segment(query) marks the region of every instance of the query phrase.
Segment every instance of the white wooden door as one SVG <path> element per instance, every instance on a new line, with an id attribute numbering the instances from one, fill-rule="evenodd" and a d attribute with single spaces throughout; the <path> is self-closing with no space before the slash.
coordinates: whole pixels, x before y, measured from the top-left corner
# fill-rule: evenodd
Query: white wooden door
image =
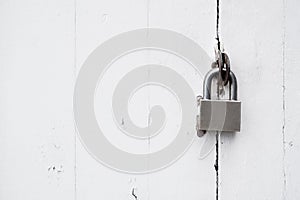
<path id="1" fill-rule="evenodd" d="M 245 1 L 218 1 L 198 0 L 142 0 L 111 1 L 79 0 L 43 1 L 0 0 L 0 7 L 0 153 L 0 199 L 8 200 L 63 199 L 127 199 L 132 200 L 195 199 L 283 199 L 296 200 L 300 198 L 299 139 L 298 135 L 300 108 L 297 103 L 300 97 L 297 78 L 300 73 L 300 48 L 298 35 L 300 34 L 299 15 L 296 7 L 300 5 L 296 0 L 272 1 L 263 0 Z M 98 59 L 139 41 L 139 30 L 148 30 L 146 37 L 152 38 L 152 30 L 159 31 L 158 37 L 148 44 L 159 48 L 141 48 L 117 57 L 98 79 L 94 97 L 95 118 L 105 137 L 114 146 L 130 155 L 137 154 L 149 155 L 150 161 L 152 153 L 165 149 L 175 140 L 185 121 L 187 102 L 196 102 L 196 95 L 201 94 L 203 77 L 214 57 L 218 5 L 219 9 L 219 32 L 221 43 L 231 60 L 232 69 L 238 78 L 238 95 L 242 103 L 242 128 L 240 133 L 220 135 L 217 151 L 215 145 L 215 133 L 209 133 L 199 139 L 194 132 L 186 131 L 183 137 L 193 139 L 191 144 L 187 142 L 179 156 L 171 151 L 169 161 L 152 170 L 150 162 L 147 169 L 132 170 L 103 160 L 88 147 L 81 135 L 76 118 L 78 79 L 92 54 Z M 129 72 L 142 66 L 147 70 L 132 77 L 149 83 L 160 75 L 171 85 L 164 87 L 160 84 L 145 84 L 136 86 L 129 99 L 117 98 L 118 102 L 128 102 L 128 117 L 114 119 L 113 95 L 121 79 Z M 160 134 L 152 137 L 136 138 L 128 135 L 122 129 L 131 130 L 128 120 L 139 127 L 146 127 L 157 119 L 165 118 Z M 95 140 L 94 144 L 107 156 L 117 159 L 116 163 L 131 166 L 135 165 L 119 155 L 112 155 Z M 149 115 L 150 110 L 159 104 L 164 110 L 164 114 Z M 194 96 L 184 101 L 179 98 L 191 93 L 175 89 L 184 85 Z M 112 51 L 96 54 L 97 49 L 101 49 L 115 41 Z M 130 40 L 116 40 L 127 32 L 134 33 Z M 173 71 L 168 74 L 164 70 L 161 75 L 154 70 L 169 66 Z M 184 84 L 178 84 L 172 76 L 182 79 Z M 160 46 L 169 47 L 169 51 L 160 51 Z M 194 124 L 186 129 L 194 131 Z M 183 92 L 181 96 L 174 91 Z"/>

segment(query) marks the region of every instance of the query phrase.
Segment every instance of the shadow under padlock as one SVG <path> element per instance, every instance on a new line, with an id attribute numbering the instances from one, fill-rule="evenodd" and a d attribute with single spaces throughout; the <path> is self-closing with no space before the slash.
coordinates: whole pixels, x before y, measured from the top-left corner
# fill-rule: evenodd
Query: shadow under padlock
<path id="1" fill-rule="evenodd" d="M 211 95 L 212 83 L 214 78 L 218 78 L 219 74 L 219 68 L 212 68 L 206 75 L 204 79 L 203 86 L 203 97 L 199 97 L 197 98 L 199 110 L 199 115 L 197 115 L 197 123 L 196 127 L 197 131 L 197 135 L 200 137 L 204 135 L 208 131 L 233 132 L 240 131 L 241 117 L 241 102 L 237 100 L 237 81 L 234 73 L 230 70 L 229 81 L 229 99 L 212 100 Z"/>

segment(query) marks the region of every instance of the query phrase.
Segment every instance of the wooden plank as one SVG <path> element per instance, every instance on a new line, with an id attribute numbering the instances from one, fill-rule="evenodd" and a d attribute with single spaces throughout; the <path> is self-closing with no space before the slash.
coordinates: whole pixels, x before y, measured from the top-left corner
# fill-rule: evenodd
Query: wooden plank
<path id="1" fill-rule="evenodd" d="M 222 1 L 220 8 L 221 12 L 220 16 L 221 26 L 221 40 L 231 60 L 232 69 L 235 73 L 238 79 L 239 89 L 239 98 L 242 102 L 242 128 L 240 133 L 232 134 L 221 134 L 220 157 L 220 171 L 219 199 L 283 199 L 283 187 L 284 183 L 283 168 L 283 87 L 283 78 L 282 74 L 283 66 L 283 6 L 282 1 L 270 1 L 261 0 L 259 1 Z"/>
<path id="2" fill-rule="evenodd" d="M 300 61 L 299 62 L 300 54 L 300 45 L 299 40 L 300 26 L 298 22 L 300 17 L 300 14 L 297 8 L 300 4 L 299 1 L 291 0 L 286 0 L 284 6 L 285 15 L 284 50 L 284 100 L 285 110 L 284 143 L 285 152 L 284 163 L 285 183 L 284 187 L 285 191 L 285 199 L 300 199 L 300 193 L 299 189 L 300 181 L 300 175 L 299 170 L 300 164 L 299 160 L 300 146 L 300 137 L 298 133 L 299 128 L 299 116 L 300 112 L 299 105 L 300 94 L 297 86 L 298 80 Z"/>
<path id="3" fill-rule="evenodd" d="M 0 128 L 0 199 L 14 200 L 23 199 L 48 199 L 74 199 L 74 131 L 72 105 L 72 95 L 74 80 L 74 12 L 73 1 L 37 1 L 33 0 L 27 1 L 15 0 L 13 1 L 1 1 L 0 10 L 0 21 L 1 31 L 0 36 L 0 63 L 1 69 L 0 85 L 1 89 L 0 100 L 1 119 Z"/>
<path id="4" fill-rule="evenodd" d="M 185 1 L 181 0 L 171 1 L 139 1 L 135 0 L 127 1 L 109 1 L 77 0 L 77 24 L 76 28 L 77 48 L 77 73 L 88 56 L 96 47 L 113 36 L 124 32 L 140 28 L 151 27 L 174 30 L 191 38 L 199 44 L 212 56 L 215 36 L 215 3 L 207 0 L 197 1 Z M 113 170 L 97 162 L 86 150 L 78 138 L 77 143 L 77 169 L 76 188 L 77 199 L 93 199 L 97 198 L 116 199 L 140 199 L 215 199 L 215 175 L 214 166 L 215 156 L 213 152 L 204 159 L 198 159 L 205 138 L 197 138 L 188 151 L 177 161 L 172 165 L 162 170 L 149 174 L 134 175 Z M 164 88 L 151 86 L 140 89 L 132 98 L 129 104 L 129 111 L 132 121 L 138 125 L 147 126 L 149 109 L 156 104 L 162 105 L 166 110 L 167 122 L 161 136 L 155 136 L 154 141 L 131 141 L 119 130 L 111 119 L 112 113 L 109 105 L 112 92 L 118 81 L 129 71 L 142 64 L 169 64 L 174 70 L 178 70 L 187 82 L 191 84 L 198 94 L 202 93 L 202 75 L 210 69 L 210 65 L 203 66 L 203 74 L 196 75 L 195 70 L 175 56 L 169 55 L 163 52 L 154 52 L 150 50 L 145 50 L 120 59 L 119 63 L 114 63 L 106 72 L 98 86 L 100 93 L 96 95 L 95 107 L 100 109 L 95 111 L 99 119 L 100 126 L 107 132 L 106 137 L 115 145 L 130 152 L 136 153 L 153 151 L 163 147 L 174 139 L 180 125 L 180 108 L 171 92 L 166 92 Z M 210 145 L 214 146 L 213 141 Z"/>
<path id="5" fill-rule="evenodd" d="M 77 49 L 76 53 L 77 57 L 77 72 L 79 72 L 81 66 L 91 52 L 103 42 L 107 40 L 111 37 L 122 32 L 142 27 L 146 24 L 146 3 L 143 1 L 119 1 L 113 0 L 111 1 L 77 0 L 76 11 L 77 15 L 76 32 L 76 37 Z M 86 150 L 78 137 L 76 148 L 77 159 L 77 171 L 76 186 L 77 184 L 76 195 L 78 200 L 89 199 L 134 199 L 131 193 L 136 181 L 133 176 L 127 174 L 119 173 L 97 162 Z M 109 133 L 116 128 L 115 124 L 108 128 Z M 140 191 L 133 192 L 138 195 Z M 106 113 L 109 116 L 113 113 Z M 106 91 L 111 88 L 107 87 Z"/>

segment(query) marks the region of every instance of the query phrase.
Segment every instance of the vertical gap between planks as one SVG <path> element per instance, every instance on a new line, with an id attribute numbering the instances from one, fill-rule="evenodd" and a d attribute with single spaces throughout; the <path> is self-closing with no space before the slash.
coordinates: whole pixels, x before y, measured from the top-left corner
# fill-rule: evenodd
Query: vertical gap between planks
<path id="1" fill-rule="evenodd" d="M 74 77 L 74 84 L 76 84 L 77 65 L 77 60 L 76 56 L 77 50 L 77 3 L 76 1 L 78 0 L 74 0 L 74 22 L 73 20 L 74 26 L 74 54 L 73 52 L 74 60 L 74 67 L 73 71 Z M 76 126 L 74 122 L 74 199 L 76 200 L 77 198 L 77 151 L 76 130 Z"/>
<path id="2" fill-rule="evenodd" d="M 147 29 L 149 29 L 150 23 L 150 0 L 146 0 L 146 25 Z M 151 91 L 149 87 L 148 90 L 148 119 L 147 126 L 149 127 L 151 122 L 151 118 L 150 113 L 151 109 L 150 105 Z M 149 200 L 150 198 L 150 174 L 152 173 L 147 173 L 147 199 Z M 149 131 L 148 136 L 148 153 L 148 157 L 147 161 L 148 169 L 150 165 L 149 160 L 150 160 L 149 157 L 151 149 L 150 140 L 150 135 L 151 133 Z M 150 79 L 150 68 L 148 71 L 148 82 Z M 147 34 L 148 36 L 148 32 L 147 30 Z M 147 59 L 147 56 L 146 57 Z"/>
<path id="3" fill-rule="evenodd" d="M 220 132 L 217 131 L 216 134 L 216 157 L 214 166 L 216 173 L 216 200 L 219 200 L 219 165 L 219 155 L 220 149 Z M 220 0 L 217 0 L 216 11 L 217 11 L 216 16 L 216 33 L 217 47 L 219 51 L 221 50 L 220 43 L 219 30 L 220 8 Z M 218 97 L 219 99 L 219 94 Z M 218 85 L 217 87 L 219 87 Z"/>
<path id="4" fill-rule="evenodd" d="M 285 200 L 286 198 L 286 168 L 285 164 L 286 150 L 286 142 L 285 131 L 286 117 L 285 108 L 286 110 L 285 91 L 286 87 L 285 72 L 285 63 L 286 45 L 285 41 L 286 37 L 286 0 L 283 0 L 283 18 L 282 27 L 283 25 L 282 32 L 282 77 L 282 110 L 283 114 L 282 123 L 282 149 L 283 153 L 282 162 L 283 184 L 282 193 L 282 199 Z"/>
<path id="5" fill-rule="evenodd" d="M 214 166 L 216 173 L 216 200 L 220 199 L 219 198 L 219 149 L 220 151 L 219 144 L 220 138 L 220 134 L 217 130 L 216 135 L 216 146 L 215 144 L 216 150 L 216 157 Z"/>
<path id="6" fill-rule="evenodd" d="M 218 50 L 222 49 L 221 48 L 220 46 L 222 45 L 220 45 L 219 30 L 219 7 L 220 9 L 219 2 L 221 0 L 217 0 L 217 8 L 216 23 L 216 37 Z"/>

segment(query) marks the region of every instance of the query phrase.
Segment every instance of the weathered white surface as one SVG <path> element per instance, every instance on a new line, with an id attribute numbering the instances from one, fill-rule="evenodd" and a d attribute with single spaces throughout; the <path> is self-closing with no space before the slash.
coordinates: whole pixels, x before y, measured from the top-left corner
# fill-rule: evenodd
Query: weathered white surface
<path id="1" fill-rule="evenodd" d="M 232 62 L 232 68 L 238 77 L 239 85 L 239 95 L 242 102 L 242 128 L 241 133 L 234 135 L 222 135 L 220 170 L 220 199 L 298 199 L 296 189 L 299 185 L 299 172 L 295 169 L 300 167 L 296 154 L 297 148 L 296 132 L 299 120 L 298 120 L 295 94 L 299 93 L 296 78 L 300 71 L 295 69 L 299 56 L 299 45 L 298 32 L 294 25 L 298 23 L 298 19 L 291 8 L 297 9 L 296 2 L 288 2 L 289 7 L 284 11 L 284 1 L 236 1 L 222 2 L 221 8 L 221 37 L 225 44 L 225 49 L 229 52 Z M 292 148 L 288 143 L 294 140 L 295 144 Z M 284 12 L 287 13 L 288 20 L 284 21 Z"/>
<path id="2" fill-rule="evenodd" d="M 74 26 L 73 22 L 74 16 L 73 1 L 26 1 L 19 0 L 15 1 L 0 1 L 0 24 L 1 28 L 0 39 L 0 65 L 1 69 L 0 78 L 0 120 L 0 199 L 14 200 L 67 199 L 74 199 L 74 130 L 72 110 L 72 95 L 74 80 Z"/>
<path id="3" fill-rule="evenodd" d="M 284 29 L 285 33 L 284 38 L 285 38 L 284 47 L 284 73 L 285 91 L 284 95 L 285 99 L 285 126 L 284 130 L 285 134 L 285 154 L 284 161 L 286 185 L 284 186 L 286 199 L 295 200 L 300 199 L 300 171 L 299 173 L 300 162 L 299 158 L 300 152 L 300 137 L 299 133 L 300 127 L 300 107 L 299 103 L 300 97 L 300 91 L 298 85 L 300 70 L 300 44 L 299 39 L 300 29 L 299 18 L 300 20 L 299 5 L 300 5 L 299 1 L 291 0 L 287 0 L 285 3 L 285 25 Z"/>
<path id="4" fill-rule="evenodd" d="M 134 0 L 135 1 L 105 1 L 79 0 L 77 4 L 77 30 L 76 34 L 77 42 L 77 71 L 91 51 L 104 41 L 117 34 L 139 28 L 151 27 L 169 29 L 187 35 L 201 44 L 205 50 L 209 48 L 212 54 L 214 42 L 213 36 L 215 28 L 215 6 L 214 2 L 204 1 L 155 1 L 151 2 Z M 215 189 L 214 152 L 203 160 L 199 159 L 200 148 L 205 139 L 197 139 L 187 153 L 173 165 L 156 173 L 141 175 L 131 175 L 114 171 L 100 164 L 91 157 L 77 139 L 77 166 L 76 191 L 78 200 L 98 198 L 119 199 L 136 199 L 132 194 L 133 188 L 138 199 L 215 199 Z M 183 66 L 171 55 L 167 56 L 163 53 L 156 53 L 152 51 L 145 51 L 141 54 L 135 53 L 119 60 L 119 66 L 112 65 L 106 75 L 111 78 L 104 78 L 106 82 L 99 86 L 99 97 L 96 102 L 103 100 L 102 96 L 115 88 L 109 88 L 118 74 L 127 72 L 134 67 L 145 64 L 168 64 L 174 69 L 181 71 L 186 80 L 192 79 L 194 85 L 198 93 L 202 93 L 200 83 L 203 81 L 199 77 L 195 80 L 193 67 L 188 65 Z M 180 125 L 178 107 L 171 94 L 164 93 L 164 89 L 148 87 L 136 93 L 129 108 L 133 121 L 139 125 L 143 126 L 147 125 L 148 108 L 155 103 L 171 106 L 166 111 L 169 116 L 168 121 L 172 124 L 167 134 L 171 133 L 176 134 Z M 123 140 L 115 143 L 118 147 L 133 152 L 142 152 L 156 149 L 155 142 L 147 141 L 144 145 L 131 145 L 130 141 Z M 113 113 L 106 112 L 103 119 L 99 121 L 102 128 L 112 135 L 105 135 L 112 141 L 118 141 L 118 137 L 110 132 L 114 131 L 118 134 L 123 134 L 109 118 Z M 168 143 L 170 138 L 162 138 L 158 143 L 162 147 Z M 104 102 L 99 104 L 105 107 L 110 106 Z M 100 117 L 104 113 L 96 110 Z M 203 68 L 209 69 L 210 65 Z"/>
<path id="5" fill-rule="evenodd" d="M 0 200 L 37 199 L 135 199 L 131 193 L 133 188 L 138 199 L 215 199 L 215 152 L 202 160 L 198 160 L 203 139 L 197 139 L 185 155 L 170 167 L 155 173 L 144 175 L 133 175 L 117 172 L 98 163 L 86 151 L 78 138 L 74 140 L 75 133 L 73 120 L 72 99 L 75 77 L 84 61 L 94 48 L 114 35 L 127 31 L 139 28 L 151 27 L 174 30 L 191 38 L 201 45 L 210 57 L 214 57 L 213 53 L 216 19 L 216 2 L 208 0 L 163 0 L 134 0 L 126 1 L 108 0 L 42 1 L 32 0 L 26 1 L 17 0 L 0 2 L 0 73 Z M 296 0 L 276 1 L 271 2 L 266 0 L 244 1 L 221 1 L 220 11 L 221 39 L 231 59 L 232 67 L 238 78 L 239 84 L 239 97 L 243 105 L 242 132 L 235 135 L 222 135 L 220 144 L 219 199 L 288 199 L 295 200 L 300 198 L 299 147 L 299 94 L 298 83 L 300 50 L 299 41 L 299 4 Z M 133 121 L 142 126 L 147 124 L 148 107 L 161 100 L 162 105 L 169 105 L 173 110 L 166 110 L 172 117 L 168 119 L 171 125 L 165 134 L 176 133 L 180 121 L 178 106 L 170 94 L 158 88 L 147 88 L 133 97 L 129 108 Z M 201 93 L 201 82 L 188 65 L 183 65 L 172 56 L 166 57 L 147 51 L 135 55 L 124 63 L 123 73 L 139 61 L 144 64 L 157 62 L 167 64 L 182 72 L 183 76 Z M 116 137 L 107 135 L 113 141 L 130 151 L 141 152 L 157 148 L 153 143 L 136 147 L 121 141 Z M 107 130 L 117 130 L 113 123 L 104 123 Z M 169 137 L 163 137 L 159 144 L 164 145 L 169 141 Z M 104 93 L 112 88 L 104 88 Z M 105 116 L 112 115 L 108 111 Z M 203 66 L 208 70 L 210 66 Z"/>

